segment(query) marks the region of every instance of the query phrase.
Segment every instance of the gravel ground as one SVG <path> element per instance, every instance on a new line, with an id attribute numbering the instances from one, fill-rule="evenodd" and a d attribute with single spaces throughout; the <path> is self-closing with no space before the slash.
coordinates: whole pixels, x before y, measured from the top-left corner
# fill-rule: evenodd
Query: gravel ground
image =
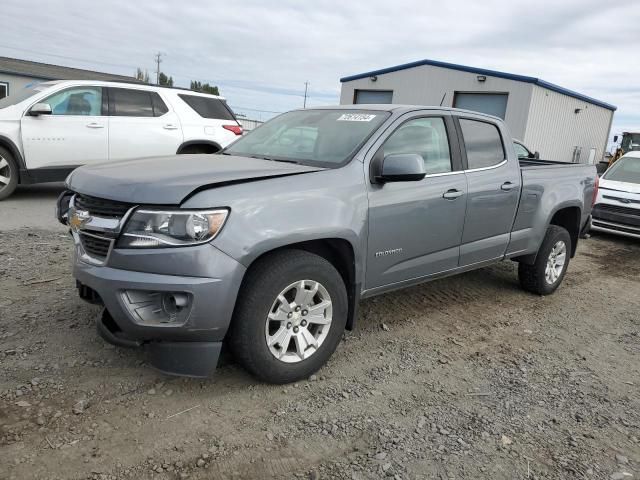
<path id="1" fill-rule="evenodd" d="M 640 242 L 602 235 L 582 242 L 562 287 L 551 297 L 536 297 L 519 290 L 513 263 L 503 264 L 362 302 L 357 331 L 348 334 L 327 366 L 308 380 L 284 387 L 257 383 L 231 360 L 219 368 L 216 377 L 209 381 L 166 377 L 149 368 L 141 352 L 110 347 L 96 335 L 94 320 L 100 309 L 78 300 L 70 272 L 70 241 L 61 231 L 20 229 L 0 232 L 0 478 L 58 479 L 181 478 L 442 479 L 630 479 L 640 477 Z"/>

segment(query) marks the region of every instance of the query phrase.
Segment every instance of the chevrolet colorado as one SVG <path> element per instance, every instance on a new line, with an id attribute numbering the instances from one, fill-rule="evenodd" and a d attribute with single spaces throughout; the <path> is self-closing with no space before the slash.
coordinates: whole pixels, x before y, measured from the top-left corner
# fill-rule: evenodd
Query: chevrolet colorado
<path id="1" fill-rule="evenodd" d="M 152 365 L 167 373 L 204 377 L 214 371 L 224 340 L 242 365 L 261 380 L 282 384 L 305 378 L 321 367 L 335 351 L 345 329 L 354 329 L 359 299 L 478 268 L 507 259 L 519 262 L 518 273 L 522 288 L 539 295 L 551 294 L 558 288 L 576 251 L 580 232 L 588 220 L 598 187 L 595 166 L 517 158 L 509 130 L 502 120 L 479 113 L 436 107 L 385 105 L 359 105 L 298 110 L 278 116 L 213 156 L 190 155 L 150 158 L 80 167 L 67 178 L 67 189 L 58 200 L 58 219 L 70 226 L 75 251 L 73 269 L 81 298 L 105 306 L 97 323 L 100 334 L 108 341 L 121 346 L 145 346 Z"/>

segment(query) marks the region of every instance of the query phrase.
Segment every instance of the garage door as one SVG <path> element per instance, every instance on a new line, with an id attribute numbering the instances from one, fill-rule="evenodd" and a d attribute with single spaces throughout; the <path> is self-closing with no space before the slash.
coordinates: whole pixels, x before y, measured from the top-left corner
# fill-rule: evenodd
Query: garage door
<path id="1" fill-rule="evenodd" d="M 504 119 L 507 105 L 508 94 L 504 93 L 466 93 L 456 92 L 454 99 L 454 107 L 483 113 L 495 116 Z"/>
<path id="2" fill-rule="evenodd" d="M 393 91 L 389 90 L 355 90 L 354 104 L 392 104 Z"/>

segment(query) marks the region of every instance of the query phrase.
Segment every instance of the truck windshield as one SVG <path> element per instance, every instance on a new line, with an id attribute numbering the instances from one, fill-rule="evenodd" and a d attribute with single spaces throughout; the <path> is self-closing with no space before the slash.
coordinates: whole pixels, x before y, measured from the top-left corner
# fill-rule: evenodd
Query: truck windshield
<path id="1" fill-rule="evenodd" d="M 629 183 L 640 184 L 640 157 L 622 157 L 607 171 L 603 177 L 604 179 L 612 181 L 625 182 Z"/>
<path id="2" fill-rule="evenodd" d="M 50 84 L 38 83 L 34 83 L 36 84 L 31 84 L 16 92 L 11 94 L 12 95 L 0 99 L 0 109 L 13 105 L 17 104 L 38 93 L 42 91 L 46 88 L 50 86 Z"/>
<path id="3" fill-rule="evenodd" d="M 323 109 L 313 110 L 309 109 L 285 113 L 266 123 L 230 145 L 223 153 L 227 154 L 263 158 L 279 161 L 286 161 L 316 166 L 337 167 L 344 165 L 357 153 L 358 148 L 365 142 L 391 113 L 383 111 L 361 110 L 337 110 Z"/>

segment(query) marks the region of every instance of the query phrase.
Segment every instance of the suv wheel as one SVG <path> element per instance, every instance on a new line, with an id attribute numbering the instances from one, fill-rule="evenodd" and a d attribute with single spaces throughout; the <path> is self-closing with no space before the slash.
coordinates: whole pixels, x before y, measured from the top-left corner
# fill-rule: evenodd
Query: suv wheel
<path id="1" fill-rule="evenodd" d="M 285 250 L 260 260 L 250 271 L 238 299 L 230 336 L 232 350 L 235 356 L 246 369 L 261 380 L 273 383 L 288 383 L 306 378 L 323 366 L 339 344 L 345 328 L 348 309 L 347 292 L 341 276 L 332 264 L 320 256 L 299 250 Z"/>
<path id="2" fill-rule="evenodd" d="M 552 225 L 547 229 L 545 237 L 539 250 L 533 265 L 519 264 L 518 271 L 519 280 L 523 289 L 541 295 L 547 295 L 553 293 L 559 286 L 562 282 L 569 264 L 572 241 L 567 230 L 560 226 Z"/>
<path id="3" fill-rule="evenodd" d="M 18 182 L 18 169 L 17 164 L 10 152 L 5 149 L 0 147 L 0 201 L 10 196 L 16 189 Z"/>

